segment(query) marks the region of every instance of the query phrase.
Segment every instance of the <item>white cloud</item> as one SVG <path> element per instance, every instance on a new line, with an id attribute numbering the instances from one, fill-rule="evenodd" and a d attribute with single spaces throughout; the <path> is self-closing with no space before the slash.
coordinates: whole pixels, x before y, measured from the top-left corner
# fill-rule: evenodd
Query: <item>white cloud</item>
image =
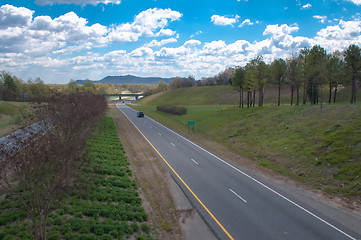
<path id="1" fill-rule="evenodd" d="M 192 39 L 187 41 L 182 45 L 185 47 L 191 47 L 199 45 L 201 45 L 201 42 L 198 40 L 197 40 Z"/>
<path id="2" fill-rule="evenodd" d="M 325 28 L 320 30 L 315 38 L 318 43 L 329 51 L 332 52 L 338 49 L 342 49 L 350 44 L 354 44 L 361 45 L 361 20 L 347 21 L 340 20 L 337 25 L 329 26 Z"/>
<path id="3" fill-rule="evenodd" d="M 190 38 L 192 38 L 197 35 L 204 33 L 200 30 L 201 31 L 198 31 L 190 36 Z"/>
<path id="4" fill-rule="evenodd" d="M 313 18 L 318 19 L 321 23 L 325 23 L 326 19 L 327 21 L 327 16 L 314 15 Z"/>
<path id="5" fill-rule="evenodd" d="M 252 23 L 250 19 L 246 19 L 238 26 L 240 27 L 244 27 L 242 26 L 249 25 L 250 26 L 254 24 L 253 21 Z"/>
<path id="6" fill-rule="evenodd" d="M 297 24 L 292 24 L 294 25 L 289 26 L 286 24 L 282 24 L 281 26 L 277 26 L 279 25 L 277 24 L 273 25 L 268 25 L 263 33 L 263 35 L 268 35 L 279 36 L 286 35 L 299 30 L 299 28 Z"/>
<path id="7" fill-rule="evenodd" d="M 357 5 L 361 5 L 361 0 L 345 0 L 351 2 Z"/>
<path id="8" fill-rule="evenodd" d="M 314 37 L 304 37 L 297 34 L 300 27 L 296 24 L 291 25 L 283 24 L 268 25 L 264 28 L 262 40 L 250 42 L 241 38 L 234 42 L 223 41 L 221 36 L 217 39 L 212 39 L 208 41 L 191 39 L 181 43 L 176 30 L 171 28 L 170 23 L 181 18 L 181 13 L 167 9 L 149 9 L 136 15 L 133 21 L 115 26 L 105 26 L 98 24 L 90 25 L 87 20 L 72 12 L 67 13 L 56 18 L 48 16 L 41 16 L 33 17 L 34 12 L 29 9 L 3 5 L 0 9 L 0 70 L 6 70 L 25 79 L 39 76 L 47 82 L 67 83 L 70 79 L 99 79 L 106 75 L 116 75 L 133 74 L 143 76 L 183 76 L 194 75 L 198 78 L 215 75 L 226 67 L 238 65 L 244 65 L 258 55 L 262 54 L 266 62 L 270 63 L 274 59 L 280 57 L 285 58 L 305 47 L 311 47 L 316 44 L 323 46 L 329 53 L 337 49 L 341 50 L 353 43 L 361 45 L 361 20 L 346 21 L 339 20 L 328 23 L 326 17 L 315 15 L 314 18 L 328 25 L 318 31 Z M 115 42 L 136 41 L 143 37 L 151 37 L 151 41 L 138 48 L 127 50 L 119 49 L 123 45 L 111 45 Z M 255 24 L 258 22 L 245 19 L 242 24 Z M 159 36 L 172 36 L 161 40 L 155 38 Z M 117 47 L 116 51 L 106 52 L 111 48 Z M 97 53 L 97 47 L 104 47 Z M 161 47 L 153 51 L 153 47 Z M 170 45 L 164 46 L 170 43 L 178 43 Z M 192 35 L 200 34 L 200 31 Z"/>
<path id="9" fill-rule="evenodd" d="M 2 5 L 0 8 L 0 29 L 4 29 L 16 27 L 21 27 L 26 26 L 31 22 L 34 11 L 32 11 L 26 8 L 22 7 L 15 7 L 11 5 L 5 4 L 7 5 Z"/>
<path id="10" fill-rule="evenodd" d="M 36 0 L 36 4 L 43 5 L 63 4 L 71 4 L 84 5 L 91 4 L 89 5 L 106 4 L 119 4 L 122 2 L 119 0 Z"/>
<path id="11" fill-rule="evenodd" d="M 229 25 L 233 26 L 233 24 L 237 22 L 239 18 L 239 17 L 237 14 L 234 18 L 230 18 L 218 15 L 213 15 L 211 18 L 211 23 L 212 21 L 215 25 L 219 25 L 224 26 Z"/>
<path id="12" fill-rule="evenodd" d="M 225 51 L 227 54 L 232 55 L 238 54 L 242 54 L 246 55 L 251 49 L 250 50 L 251 44 L 247 41 L 243 40 L 239 40 L 235 42 L 226 46 Z"/>
<path id="13" fill-rule="evenodd" d="M 221 50 L 225 49 L 226 45 L 225 41 L 221 40 L 217 40 L 219 41 L 213 41 L 209 43 L 205 43 L 203 49 L 205 54 L 210 55 L 215 55 L 220 53 L 224 51 Z"/>
<path id="14" fill-rule="evenodd" d="M 303 5 L 301 9 L 308 9 L 312 7 L 313 6 L 309 3 L 308 3 L 304 5 Z"/>
<path id="15" fill-rule="evenodd" d="M 173 63 L 178 61 L 186 54 L 188 50 L 184 47 L 183 46 L 175 48 L 170 48 L 164 47 L 154 53 L 154 55 L 157 61 L 161 61 L 164 64 L 168 64 L 173 62 Z"/>
<path id="16" fill-rule="evenodd" d="M 177 40 L 176 38 L 171 38 L 167 39 L 163 39 L 160 41 L 155 40 L 155 39 L 153 40 L 149 43 L 144 46 L 151 47 L 160 47 L 169 43 L 173 43 L 178 41 Z"/>
<path id="17" fill-rule="evenodd" d="M 132 57 L 145 57 L 152 56 L 153 54 L 153 50 L 151 48 L 147 47 L 141 47 L 139 48 L 138 48 L 132 51 L 129 55 Z"/>
<path id="18" fill-rule="evenodd" d="M 161 9 L 153 8 L 142 12 L 137 15 L 132 23 L 124 23 L 120 25 L 113 28 L 109 34 L 109 40 L 116 42 L 130 42 L 137 41 L 141 37 L 173 36 L 176 32 L 170 29 L 165 28 L 168 24 L 170 22 L 181 19 L 182 14 L 176 11 L 172 11 L 171 9 Z"/>

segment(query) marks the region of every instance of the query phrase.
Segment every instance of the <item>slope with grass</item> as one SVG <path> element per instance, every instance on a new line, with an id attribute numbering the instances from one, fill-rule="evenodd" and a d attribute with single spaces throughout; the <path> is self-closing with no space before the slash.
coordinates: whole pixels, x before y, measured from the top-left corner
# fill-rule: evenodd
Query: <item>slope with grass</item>
<path id="1" fill-rule="evenodd" d="M 10 133 L 11 132 L 12 132 L 11 126 L 15 123 L 18 115 L 21 110 L 25 107 L 27 103 L 11 102 L 4 101 L 0 101 L 0 137 Z"/>
<path id="2" fill-rule="evenodd" d="M 348 104 L 325 105 L 321 110 L 320 105 L 282 106 L 268 106 L 252 108 L 242 108 L 223 105 L 228 103 L 220 96 L 227 96 L 226 92 L 219 95 L 213 93 L 220 92 L 218 86 L 213 89 L 201 88 L 193 88 L 172 90 L 150 98 L 144 98 L 136 108 L 143 111 L 161 122 L 183 134 L 188 133 L 187 122 L 191 120 L 196 122 L 196 135 L 215 141 L 232 149 L 240 155 L 246 156 L 258 162 L 258 164 L 272 169 L 295 180 L 303 182 L 316 189 L 321 189 L 328 192 L 358 199 L 361 188 L 361 104 L 352 105 Z M 164 103 L 187 107 L 187 114 L 182 116 L 174 116 L 156 111 L 156 106 Z M 190 97 L 199 91 L 206 91 L 202 94 L 197 94 L 201 99 L 197 106 L 197 99 Z M 202 96 L 209 96 L 210 92 L 213 97 L 210 102 L 208 97 L 202 99 Z M 234 91 L 230 88 L 229 95 Z M 219 105 L 213 105 L 216 101 Z"/>
<path id="3" fill-rule="evenodd" d="M 163 92 L 148 97 L 140 100 L 139 103 L 146 105 L 149 103 L 151 105 L 163 105 L 169 103 L 176 105 L 185 105 L 189 106 L 198 105 L 239 105 L 239 93 L 231 86 L 199 86 L 201 87 L 182 88 L 174 89 L 167 93 Z"/>

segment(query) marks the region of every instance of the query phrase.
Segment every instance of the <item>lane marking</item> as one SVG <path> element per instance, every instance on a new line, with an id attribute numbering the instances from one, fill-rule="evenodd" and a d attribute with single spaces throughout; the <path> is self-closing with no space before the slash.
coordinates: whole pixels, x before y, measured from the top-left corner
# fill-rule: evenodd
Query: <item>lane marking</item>
<path id="1" fill-rule="evenodd" d="M 199 163 L 193 159 L 191 157 L 191 159 L 195 164 L 199 165 Z"/>
<path id="2" fill-rule="evenodd" d="M 153 145 L 145 136 L 139 129 L 130 119 L 120 108 L 118 108 L 122 113 L 132 124 L 138 131 L 143 137 L 157 153 L 166 164 L 178 178 L 189 191 L 196 199 L 211 217 L 223 231 L 229 238 L 229 239 L 234 240 L 234 239 L 223 226 L 217 219 L 204 204 L 192 190 L 186 183 L 171 166 L 159 152 Z"/>
<path id="3" fill-rule="evenodd" d="M 230 191 L 240 199 L 245 203 L 247 203 L 247 201 L 235 192 L 231 189 L 229 189 Z"/>
<path id="4" fill-rule="evenodd" d="M 175 144 L 171 143 L 172 146 L 175 147 Z"/>
<path id="5" fill-rule="evenodd" d="M 296 203 L 288 198 L 279 193 L 275 190 L 256 179 L 227 162 L 212 153 L 198 145 L 186 138 L 165 126 L 160 123 L 149 117 L 147 118 L 149 119 L 166 129 L 179 137 L 183 139 L 202 150 L 228 166 L 245 176 L 277 195 L 295 206 L 308 214 L 322 222 L 340 233 L 353 240 L 358 240 L 330 223 L 315 214 Z"/>
<path id="6" fill-rule="evenodd" d="M 161 133 L 158 133 L 159 136 L 162 136 Z"/>

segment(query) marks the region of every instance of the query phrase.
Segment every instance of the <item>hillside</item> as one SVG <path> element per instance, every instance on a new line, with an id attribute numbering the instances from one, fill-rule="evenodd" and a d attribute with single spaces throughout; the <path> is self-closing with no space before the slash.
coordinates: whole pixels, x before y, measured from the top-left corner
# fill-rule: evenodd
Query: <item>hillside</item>
<path id="1" fill-rule="evenodd" d="M 110 84 L 133 84 L 152 85 L 156 85 L 161 81 L 166 82 L 164 83 L 169 83 L 174 80 L 173 79 L 173 78 L 150 77 L 139 77 L 131 75 L 128 75 L 124 76 L 107 76 L 100 80 L 92 80 L 93 83 Z M 85 80 L 76 80 L 76 84 L 83 85 Z"/>
<path id="2" fill-rule="evenodd" d="M 139 101 L 139 103 L 144 103 L 152 105 L 160 105 L 164 103 L 169 103 L 169 104 L 185 106 L 204 105 L 239 105 L 239 93 L 231 86 L 226 86 L 222 85 L 220 86 L 205 86 L 186 88 L 180 88 L 171 90 L 167 92 L 163 92 L 150 96 Z"/>
<path id="3" fill-rule="evenodd" d="M 232 88 L 220 87 L 198 87 L 172 90 L 142 99 L 136 108 L 143 111 L 166 125 L 191 138 L 208 139 L 219 143 L 236 152 L 241 156 L 246 156 L 264 167 L 270 168 L 279 173 L 318 189 L 331 193 L 356 198 L 361 201 L 359 194 L 361 190 L 360 176 L 361 170 L 361 105 L 344 103 L 332 104 L 325 104 L 321 110 L 320 105 L 280 106 L 268 105 L 263 107 L 247 108 L 234 107 L 237 103 L 238 95 Z M 177 116 L 156 112 L 156 105 L 171 104 L 188 107 L 187 115 Z M 196 135 L 188 135 L 187 121 L 196 121 Z"/>
<path id="4" fill-rule="evenodd" d="M 14 124 L 19 113 L 24 107 L 27 103 L 10 102 L 6 101 L 0 101 L 0 137 L 10 133 L 12 132 L 12 130 L 11 126 Z"/>

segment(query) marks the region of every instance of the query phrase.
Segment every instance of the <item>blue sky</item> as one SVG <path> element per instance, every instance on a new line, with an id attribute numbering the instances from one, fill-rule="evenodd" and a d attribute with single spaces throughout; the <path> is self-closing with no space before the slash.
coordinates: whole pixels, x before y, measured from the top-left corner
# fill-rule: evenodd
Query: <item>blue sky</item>
<path id="1" fill-rule="evenodd" d="M 98 80 L 108 75 L 122 75 L 131 74 L 139 76 L 184 77 L 192 75 L 197 79 L 214 75 L 228 67 L 243 66 L 258 55 L 262 55 L 267 63 L 277 58 L 285 58 L 305 47 L 309 48 L 316 44 L 323 46 L 330 53 L 338 50 L 343 51 L 350 43 L 361 44 L 361 0 L 325 0 L 321 1 L 289 0 L 268 1 L 264 0 L 225 0 L 219 1 L 203 0 L 36 0 L 2 0 L 0 4 L 0 70 L 5 70 L 24 79 L 40 77 L 47 83 L 67 83 L 72 79 L 85 79 Z"/>

